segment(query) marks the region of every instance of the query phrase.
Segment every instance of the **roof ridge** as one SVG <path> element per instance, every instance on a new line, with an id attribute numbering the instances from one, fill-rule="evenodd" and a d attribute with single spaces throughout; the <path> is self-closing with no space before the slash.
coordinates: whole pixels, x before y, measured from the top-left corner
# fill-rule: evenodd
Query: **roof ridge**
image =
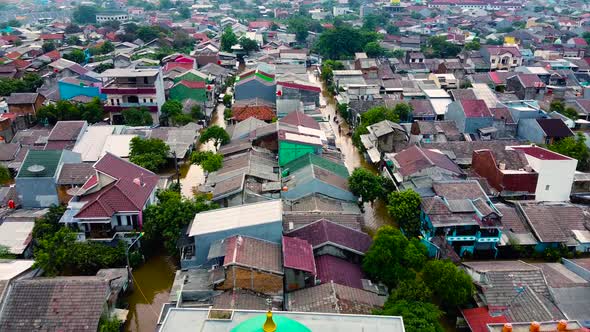
<path id="1" fill-rule="evenodd" d="M 424 158 L 428 161 L 430 165 L 434 166 L 435 165 L 434 163 L 421 148 L 415 145 L 415 146 Z"/>

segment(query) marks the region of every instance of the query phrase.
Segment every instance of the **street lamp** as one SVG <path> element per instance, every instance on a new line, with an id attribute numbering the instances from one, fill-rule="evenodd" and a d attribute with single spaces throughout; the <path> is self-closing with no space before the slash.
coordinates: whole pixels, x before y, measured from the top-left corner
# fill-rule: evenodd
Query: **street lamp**
<path id="1" fill-rule="evenodd" d="M 138 237 L 127 247 L 125 252 L 126 256 L 126 266 L 128 274 L 128 280 L 131 275 L 130 265 L 129 256 L 129 251 L 133 246 L 144 234 L 144 232 L 140 232 Z"/>

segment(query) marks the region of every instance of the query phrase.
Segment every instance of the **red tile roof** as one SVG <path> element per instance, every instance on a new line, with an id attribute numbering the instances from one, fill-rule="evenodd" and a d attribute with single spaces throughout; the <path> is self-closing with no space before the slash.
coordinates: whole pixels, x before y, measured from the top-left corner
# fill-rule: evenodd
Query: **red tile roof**
<path id="1" fill-rule="evenodd" d="M 53 61 L 55 61 L 61 58 L 61 55 L 59 51 L 57 50 L 53 50 L 53 51 L 43 54 L 48 57 Z"/>
<path id="2" fill-rule="evenodd" d="M 64 34 L 43 34 L 39 37 L 43 40 L 63 40 L 64 38 Z"/>
<path id="3" fill-rule="evenodd" d="M 332 282 L 342 285 L 360 289 L 363 289 L 362 281 L 360 280 L 364 278 L 360 265 L 355 264 L 343 259 L 329 255 L 324 255 L 316 257 L 317 275 L 316 277 L 319 279 L 321 284 Z"/>
<path id="4" fill-rule="evenodd" d="M 487 324 L 500 323 L 506 323 L 508 322 L 505 316 L 492 316 L 490 315 L 487 307 L 479 307 L 481 308 L 463 309 L 462 312 L 465 319 L 472 332 L 488 332 Z"/>
<path id="5" fill-rule="evenodd" d="M 319 130 L 321 129 L 318 122 L 309 116 L 301 112 L 297 111 L 293 111 L 288 114 L 280 120 L 280 122 L 289 124 L 297 126 L 301 126 L 305 127 Z"/>
<path id="6" fill-rule="evenodd" d="M 460 168 L 446 155 L 432 150 L 421 148 L 417 146 L 413 146 L 396 154 L 394 157 L 399 166 L 399 171 L 402 176 L 406 177 L 428 168 L 435 166 L 444 169 L 457 175 L 463 174 Z"/>
<path id="7" fill-rule="evenodd" d="M 206 84 L 202 81 L 192 81 L 182 80 L 178 83 L 192 89 L 205 89 Z"/>
<path id="8" fill-rule="evenodd" d="M 184 69 L 187 71 L 193 69 L 193 63 L 175 62 L 168 62 L 164 67 L 164 72 L 166 73 L 176 68 Z"/>
<path id="9" fill-rule="evenodd" d="M 249 23 L 248 26 L 250 29 L 269 28 L 272 26 L 272 22 L 270 21 L 253 21 Z"/>
<path id="10" fill-rule="evenodd" d="M 15 59 L 15 60 L 11 62 L 19 69 L 23 69 L 29 67 L 31 64 L 31 62 L 26 60 L 20 59 Z"/>
<path id="11" fill-rule="evenodd" d="M 487 106 L 483 100 L 460 100 L 459 103 L 460 103 L 467 118 L 493 117 L 493 116 Z"/>
<path id="12" fill-rule="evenodd" d="M 309 85 L 301 84 L 290 82 L 278 82 L 277 85 L 281 85 L 281 86 L 289 88 L 316 92 L 320 93 L 321 92 L 321 88 L 313 85 Z"/>
<path id="13" fill-rule="evenodd" d="M 524 146 L 522 147 L 512 147 L 513 150 L 521 151 L 526 154 L 535 158 L 543 160 L 571 160 L 571 158 L 551 151 L 537 146 Z"/>
<path id="14" fill-rule="evenodd" d="M 108 153 L 93 165 L 97 172 L 105 174 L 114 179 L 114 182 L 104 186 L 97 191 L 86 195 L 82 195 L 79 199 L 86 203 L 76 215 L 75 218 L 110 218 L 116 212 L 121 212 L 125 211 L 134 212 L 138 212 L 142 211 L 151 194 L 154 190 L 159 179 L 157 175 L 149 171 L 130 162 L 126 161 Z M 94 176 L 84 184 L 83 188 L 89 187 L 98 180 Z"/>
<path id="15" fill-rule="evenodd" d="M 325 219 L 321 219 L 315 222 L 314 222 L 288 233 L 287 236 L 295 237 L 308 241 L 315 249 L 324 245 L 331 245 L 353 251 L 363 255 L 369 248 L 372 242 L 371 237 L 365 233 L 346 227 Z"/>
<path id="16" fill-rule="evenodd" d="M 304 271 L 309 272 L 315 275 L 316 274 L 315 261 L 312 246 L 305 240 L 294 237 L 289 237 L 283 236 L 282 240 L 283 262 L 284 267 Z"/>
<path id="17" fill-rule="evenodd" d="M 271 107 L 263 105 L 247 105 L 245 106 L 233 107 L 232 112 L 234 119 L 238 121 L 243 121 L 251 117 L 254 117 L 260 120 L 265 121 L 271 121 L 276 116 L 274 111 Z"/>
<path id="18" fill-rule="evenodd" d="M 12 52 L 11 52 L 5 55 L 7 58 L 15 60 L 13 59 L 15 59 L 19 58 L 21 55 L 21 53 L 14 51 Z"/>
<path id="19" fill-rule="evenodd" d="M 6 36 L 1 36 L 0 39 L 4 40 L 11 43 L 20 39 L 18 36 L 14 35 L 4 35 Z"/>

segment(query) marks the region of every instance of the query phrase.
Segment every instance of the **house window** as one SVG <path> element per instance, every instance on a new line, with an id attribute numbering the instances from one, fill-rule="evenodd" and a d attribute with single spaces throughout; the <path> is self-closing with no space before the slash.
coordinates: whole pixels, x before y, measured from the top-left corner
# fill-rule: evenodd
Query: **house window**
<path id="1" fill-rule="evenodd" d="M 517 64 L 517 60 L 513 60 L 513 64 Z"/>
<path id="2" fill-rule="evenodd" d="M 153 103 L 154 102 L 152 97 L 151 99 L 150 97 L 150 103 Z"/>
<path id="3" fill-rule="evenodd" d="M 131 218 L 131 225 L 135 228 L 137 228 L 139 223 L 138 220 L 138 215 L 132 215 Z"/>
<path id="4" fill-rule="evenodd" d="M 547 191 L 550 189 L 550 185 L 546 185 L 545 188 L 546 192 Z"/>
<path id="5" fill-rule="evenodd" d="M 117 98 L 116 101 L 116 102 L 119 107 L 120 103 L 120 99 Z"/>
<path id="6" fill-rule="evenodd" d="M 117 222 L 117 226 L 122 226 L 123 224 L 122 220 L 122 216 L 118 215 L 116 217 Z"/>
<path id="7" fill-rule="evenodd" d="M 492 59 L 491 61 L 493 65 L 494 64 L 496 63 L 496 59 Z"/>

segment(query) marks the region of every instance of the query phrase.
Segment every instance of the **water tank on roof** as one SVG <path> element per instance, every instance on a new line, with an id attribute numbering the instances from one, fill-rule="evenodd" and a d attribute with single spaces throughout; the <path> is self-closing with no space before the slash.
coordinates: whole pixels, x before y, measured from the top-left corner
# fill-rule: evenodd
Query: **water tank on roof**
<path id="1" fill-rule="evenodd" d="M 26 169 L 30 172 L 34 174 L 41 174 L 45 169 L 45 167 L 41 165 L 35 164 L 30 166 Z"/>

